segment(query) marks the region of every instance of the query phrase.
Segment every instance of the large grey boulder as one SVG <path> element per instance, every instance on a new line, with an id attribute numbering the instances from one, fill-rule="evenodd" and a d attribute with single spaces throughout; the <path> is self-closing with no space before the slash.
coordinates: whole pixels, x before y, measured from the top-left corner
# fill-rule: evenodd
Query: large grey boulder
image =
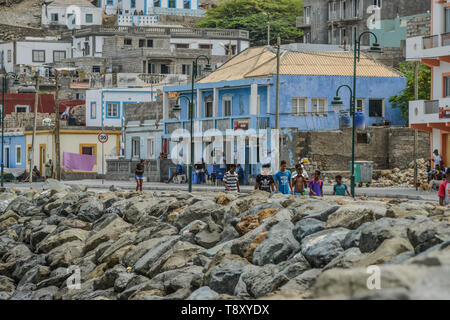
<path id="1" fill-rule="evenodd" d="M 203 286 L 192 292 L 191 295 L 185 300 L 213 300 L 219 296 L 219 294 L 207 286 Z"/>
<path id="2" fill-rule="evenodd" d="M 450 224 L 442 223 L 435 223 L 430 220 L 424 223 L 416 224 L 409 226 L 407 230 L 407 235 L 409 240 L 414 247 L 415 252 L 418 253 L 422 252 L 440 243 L 450 240 Z"/>
<path id="3" fill-rule="evenodd" d="M 392 238 L 403 238 L 407 239 L 407 230 L 413 221 L 405 219 L 383 218 L 368 225 L 362 229 L 360 239 L 359 247 L 362 252 L 371 252 L 377 249 L 384 240 Z"/>
<path id="4" fill-rule="evenodd" d="M 296 240 L 300 242 L 303 238 L 309 235 L 320 231 L 324 229 L 325 222 L 324 224 L 324 222 L 317 219 L 311 218 L 300 219 L 296 224 L 293 230 L 293 234 Z"/>
<path id="5" fill-rule="evenodd" d="M 207 285 L 213 290 L 219 293 L 221 293 L 233 295 L 234 290 L 245 267 L 248 263 L 240 259 L 226 259 L 220 263 L 216 266 L 211 269 L 206 277 L 206 281 L 205 285 Z"/>
<path id="6" fill-rule="evenodd" d="M 342 244 L 349 230 L 344 228 L 338 228 L 334 229 L 328 229 L 315 233 L 304 238 L 301 243 L 301 252 L 312 266 L 316 268 L 320 268 L 323 267 L 344 251 Z"/>
<path id="7" fill-rule="evenodd" d="M 160 273 L 151 280 L 162 284 L 165 292 L 169 294 L 177 291 L 181 289 L 195 290 L 199 288 L 203 285 L 203 268 L 198 266 L 187 266 L 176 270 L 172 270 Z M 185 298 L 189 297 L 190 292 Z"/>
<path id="8" fill-rule="evenodd" d="M 191 222 L 197 220 L 201 220 L 203 221 L 206 217 L 210 217 L 213 213 L 217 215 L 224 212 L 224 207 L 210 200 L 203 200 L 196 203 L 190 206 L 185 210 L 178 214 L 175 219 L 173 225 L 180 230 L 186 226 Z"/>
<path id="9" fill-rule="evenodd" d="M 342 206 L 335 212 L 328 217 L 325 228 L 334 228 L 341 227 L 349 229 L 356 229 L 364 223 L 367 222 L 371 222 L 375 221 L 375 216 L 373 210 L 366 207 L 362 205 L 350 205 Z"/>
<path id="10" fill-rule="evenodd" d="M 103 202 L 98 199 L 99 198 L 93 197 L 89 197 L 87 198 L 82 200 L 77 215 L 78 219 L 83 220 L 81 221 L 93 222 L 100 218 L 102 216 L 104 207 Z"/>
<path id="11" fill-rule="evenodd" d="M 363 229 L 370 224 L 370 222 L 366 222 L 357 228 L 357 229 L 349 231 L 345 238 L 343 242 L 343 248 L 346 250 L 353 247 L 358 247 L 359 249 L 359 245 L 361 234 Z"/>
<path id="12" fill-rule="evenodd" d="M 253 264 L 258 265 L 264 265 L 269 263 L 276 264 L 286 260 L 290 255 L 295 253 L 300 249 L 300 245 L 293 235 L 292 230 L 295 226 L 288 220 L 283 220 L 271 228 L 265 239 L 255 250 L 253 254 Z"/>
<path id="13" fill-rule="evenodd" d="M 302 219 L 308 218 L 312 218 L 320 220 L 326 222 L 329 216 L 338 210 L 340 206 L 329 204 L 325 202 L 318 200 L 308 200 L 306 203 L 296 208 L 292 209 L 294 215 L 292 220 L 293 224 Z"/>

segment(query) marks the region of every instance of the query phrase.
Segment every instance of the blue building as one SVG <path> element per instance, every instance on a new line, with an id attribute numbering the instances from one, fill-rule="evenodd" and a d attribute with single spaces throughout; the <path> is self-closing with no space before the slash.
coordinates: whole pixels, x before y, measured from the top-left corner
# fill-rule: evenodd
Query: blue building
<path id="1" fill-rule="evenodd" d="M 254 47 L 244 51 L 195 84 L 194 105 L 194 130 L 199 138 L 210 128 L 219 132 L 224 138 L 227 129 L 231 133 L 238 130 L 258 132 L 273 135 L 271 131 L 276 125 L 276 53 L 271 47 Z M 336 113 L 330 105 L 338 87 L 343 84 L 352 85 L 353 73 L 353 52 L 299 52 L 286 50 L 281 53 L 280 62 L 279 118 L 279 128 L 291 128 L 304 131 L 339 130 L 342 114 L 349 111 L 350 94 L 346 88 L 341 89 L 340 95 L 347 106 Z M 406 88 L 406 79 L 399 72 L 375 61 L 362 53 L 357 70 L 357 111 L 364 114 L 365 124 L 369 126 L 380 123 L 387 123 L 398 126 L 404 125 L 400 110 L 392 108 L 388 98 Z M 191 98 L 191 90 L 190 85 L 164 87 L 163 111 L 164 117 L 164 138 L 169 139 L 169 150 L 179 143 L 179 129 L 189 129 L 188 99 L 180 99 L 181 112 L 175 118 L 171 109 L 169 95 L 177 94 Z M 245 163 L 248 164 L 248 150 L 261 147 L 271 149 L 271 139 L 267 138 L 267 145 L 261 146 L 259 142 L 246 141 Z M 210 142 L 196 143 L 195 160 L 197 162 Z M 237 150 L 236 143 L 224 153 L 243 153 Z M 246 171 L 252 173 L 257 166 L 249 164 Z M 271 161 L 277 163 L 273 156 Z M 238 135 L 242 136 L 242 131 Z"/>
<path id="2" fill-rule="evenodd" d="M 4 149 L 3 153 L 4 161 L 4 167 L 6 168 L 15 169 L 19 168 L 20 169 L 25 168 L 25 137 L 23 132 L 6 132 L 4 135 Z"/>

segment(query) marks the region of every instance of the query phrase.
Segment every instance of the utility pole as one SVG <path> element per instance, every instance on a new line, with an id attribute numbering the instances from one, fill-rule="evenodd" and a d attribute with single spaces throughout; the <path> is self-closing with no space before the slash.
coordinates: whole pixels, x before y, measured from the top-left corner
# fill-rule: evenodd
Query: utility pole
<path id="1" fill-rule="evenodd" d="M 61 171 L 60 150 L 60 127 L 59 104 L 59 74 L 58 70 L 55 70 L 56 89 L 55 94 L 55 177 L 58 181 L 61 180 Z"/>
<path id="2" fill-rule="evenodd" d="M 229 48 L 228 46 L 229 50 L 229 59 L 233 58 L 232 57 L 232 44 L 230 39 L 229 42 Z"/>
<path id="3" fill-rule="evenodd" d="M 36 88 L 34 110 L 34 122 L 33 126 L 32 145 L 32 149 L 30 157 L 30 165 L 29 182 L 31 183 L 33 182 L 32 177 L 34 160 L 35 148 L 36 127 L 37 125 L 37 113 L 39 102 L 39 71 L 35 71 L 36 83 Z"/>
<path id="4" fill-rule="evenodd" d="M 418 155 L 418 131 L 416 128 L 414 131 L 414 182 L 416 190 L 417 192 L 418 188 L 418 165 L 417 161 Z M 414 83 L 414 92 L 415 100 L 417 101 L 419 97 L 418 96 L 418 81 L 419 67 L 420 65 L 418 61 L 415 62 Z"/>
<path id="5" fill-rule="evenodd" d="M 280 75 L 280 53 L 281 39 L 278 35 L 277 40 L 277 68 L 276 87 L 276 112 L 275 125 L 275 129 L 279 130 L 279 93 L 280 79 L 279 81 Z"/>
<path id="6" fill-rule="evenodd" d="M 270 13 L 267 14 L 268 18 L 267 31 L 267 45 L 270 46 L 270 33 L 271 27 L 270 22 L 271 24 L 270 17 Z"/>

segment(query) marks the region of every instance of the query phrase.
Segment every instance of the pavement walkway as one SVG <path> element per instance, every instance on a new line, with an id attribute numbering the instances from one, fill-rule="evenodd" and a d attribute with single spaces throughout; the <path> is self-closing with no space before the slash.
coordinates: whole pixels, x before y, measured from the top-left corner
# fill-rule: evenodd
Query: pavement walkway
<path id="1" fill-rule="evenodd" d="M 364 187 L 360 188 L 356 187 L 356 196 L 362 196 L 380 198 L 400 198 L 412 200 L 427 201 L 438 202 L 437 192 L 433 191 L 417 191 L 413 188 L 397 187 L 378 188 L 372 187 Z M 108 191 L 111 185 L 126 190 L 135 190 L 136 185 L 135 181 L 97 180 L 62 181 L 66 184 L 71 185 L 83 185 L 87 186 L 89 190 L 98 191 Z M 188 184 L 173 184 L 150 182 L 144 182 L 143 189 L 147 191 L 175 191 L 179 190 L 188 191 Z M 193 192 L 210 191 L 219 192 L 223 191 L 225 187 L 205 184 L 200 185 L 193 185 Z M 28 188 L 32 185 L 29 183 L 5 183 L 5 187 Z M 332 195 L 333 190 L 333 186 L 324 186 L 324 195 Z M 253 186 L 241 186 L 241 192 L 247 193 L 253 191 Z M 40 188 L 44 184 L 41 182 L 37 182 L 32 184 L 34 188 Z"/>

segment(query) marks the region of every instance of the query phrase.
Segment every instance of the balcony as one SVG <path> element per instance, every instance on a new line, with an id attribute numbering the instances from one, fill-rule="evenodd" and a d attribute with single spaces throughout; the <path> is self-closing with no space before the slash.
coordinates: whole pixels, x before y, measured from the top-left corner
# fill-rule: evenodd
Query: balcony
<path id="1" fill-rule="evenodd" d="M 200 9 L 196 10 L 190 9 L 170 8 L 163 8 L 153 7 L 151 10 L 153 14 L 168 15 L 187 16 L 202 17 L 206 14 L 206 10 Z"/>
<path id="2" fill-rule="evenodd" d="M 423 37 L 419 37 L 407 38 L 406 43 L 406 55 L 408 60 L 417 60 L 423 58 L 433 58 L 445 56 L 450 56 L 450 32 L 441 34 Z"/>
<path id="3" fill-rule="evenodd" d="M 450 98 L 440 98 L 442 99 L 428 101 L 420 100 L 414 101 L 410 101 L 409 106 L 409 123 L 412 124 L 442 123 L 450 122 L 450 118 L 441 118 L 439 112 L 441 108 L 450 108 Z"/>
<path id="4" fill-rule="evenodd" d="M 246 131 L 250 129 L 259 130 L 270 128 L 270 120 L 269 116 L 259 116 L 253 115 L 251 116 L 235 116 L 229 117 L 211 118 L 198 120 L 194 120 L 194 136 L 203 136 L 206 131 L 213 129 L 218 130 L 224 135 L 228 129 L 233 132 L 239 129 Z M 181 120 L 172 119 L 164 121 L 164 131 L 167 138 L 177 129 L 185 129 L 188 133 L 190 130 L 190 121 L 185 119 Z"/>
<path id="5" fill-rule="evenodd" d="M 298 28 L 311 26 L 311 21 L 310 17 L 301 16 L 297 16 L 299 17 L 296 17 L 296 27 Z"/>

